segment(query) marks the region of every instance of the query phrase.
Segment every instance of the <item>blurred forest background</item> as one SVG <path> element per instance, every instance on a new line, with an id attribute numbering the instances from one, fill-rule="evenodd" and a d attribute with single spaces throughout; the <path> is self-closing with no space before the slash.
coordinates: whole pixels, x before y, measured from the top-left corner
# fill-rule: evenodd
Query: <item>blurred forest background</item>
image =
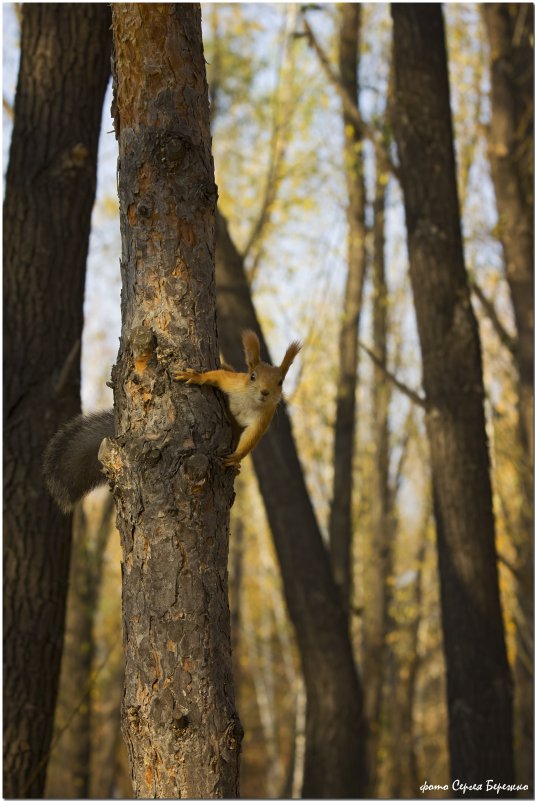
<path id="1" fill-rule="evenodd" d="M 377 683 L 368 711 L 373 742 L 373 792 L 376 797 L 413 797 L 424 780 L 436 785 L 449 783 L 446 690 L 429 457 L 421 397 L 421 360 L 410 285 L 404 211 L 390 124 L 392 22 L 388 4 L 361 5 L 357 97 L 352 97 L 360 122 L 360 140 L 352 145 L 362 165 L 364 250 L 356 364 L 351 557 L 347 588 L 354 658 L 367 690 Z M 348 243 L 350 236 L 347 141 L 352 113 L 339 64 L 341 9 L 336 5 L 202 4 L 204 41 L 211 101 L 213 150 L 221 211 L 244 262 L 258 313 L 272 353 L 278 359 L 291 339 L 300 337 L 305 347 L 285 386 L 293 428 L 311 499 L 326 543 L 331 523 L 340 332 L 347 306 Z M 478 4 L 444 5 L 464 250 L 483 350 L 486 424 L 490 448 L 498 565 L 508 657 L 515 680 L 515 754 L 519 781 L 529 781 L 532 755 L 532 458 L 521 420 L 517 331 L 489 156 L 492 113 L 491 60 L 488 25 Z M 131 793 L 127 758 L 119 727 L 122 686 L 121 615 L 121 552 L 108 492 L 92 494 L 76 513 L 65 650 L 47 790 L 48 797 L 129 797 Z M 240 790 L 244 797 L 299 797 L 303 766 L 304 686 L 294 634 L 287 614 L 280 572 L 250 458 L 236 481 L 237 499 L 232 511 L 229 573 L 237 704 L 244 731 Z M 106 385 L 116 355 L 120 325 L 120 242 L 116 186 L 116 142 L 111 129 L 110 95 L 105 103 L 86 290 L 83 350 L 83 400 L 85 412 L 111 406 L 112 396 Z M 4 170 L 7 162 L 18 61 L 19 22 L 17 5 L 4 7 Z M 514 45 L 533 55 L 533 7 L 520 4 L 507 7 L 513 21 Z M 532 154 L 532 106 L 519 123 L 518 140 L 528 161 Z"/>

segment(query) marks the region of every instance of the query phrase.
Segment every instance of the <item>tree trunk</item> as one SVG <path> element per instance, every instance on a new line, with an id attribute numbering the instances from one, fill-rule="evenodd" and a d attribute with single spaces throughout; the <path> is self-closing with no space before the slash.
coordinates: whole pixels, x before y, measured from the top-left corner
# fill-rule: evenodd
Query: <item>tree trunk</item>
<path id="1" fill-rule="evenodd" d="M 104 554 L 109 537 L 114 506 L 112 497 L 108 494 L 97 514 L 88 519 L 81 504 L 75 509 L 64 650 L 55 720 L 55 734 L 61 730 L 65 733 L 53 750 L 47 778 L 46 793 L 48 797 L 67 798 L 90 798 L 92 709 L 94 696 L 95 644 L 94 628 L 99 602 Z M 77 712 L 72 717 L 73 707 Z"/>
<path id="2" fill-rule="evenodd" d="M 83 317 L 84 275 L 96 181 L 97 146 L 103 98 L 109 74 L 110 14 L 108 7 L 94 4 L 29 4 L 23 8 L 20 69 L 15 104 L 15 115 L 4 205 L 4 485 L 4 795 L 11 797 L 40 797 L 43 793 L 61 660 L 70 547 L 71 518 L 62 516 L 45 488 L 41 473 L 42 453 L 47 442 L 60 425 L 80 411 L 80 377 L 79 356 Z"/>
<path id="3" fill-rule="evenodd" d="M 255 693 L 266 756 L 264 781 L 265 793 L 265 798 L 277 798 L 281 796 L 282 771 L 277 714 L 275 699 L 273 675 L 273 661 L 270 653 L 266 662 L 266 648 L 271 649 L 272 645 L 269 629 L 262 627 L 259 632 L 255 630 L 253 622 L 246 612 L 243 623 L 243 633 L 250 664 L 250 671 Z M 267 610 L 269 618 L 269 607 Z"/>
<path id="4" fill-rule="evenodd" d="M 510 289 L 518 337 L 517 360 L 520 383 L 520 410 L 522 441 L 533 463 L 533 295 L 534 289 L 533 192 L 533 7 L 529 4 L 500 4 L 491 3 L 481 5 L 491 50 L 491 90 L 492 110 L 489 138 L 489 155 L 499 217 L 498 234 L 503 245 L 507 279 Z"/>
<path id="5" fill-rule="evenodd" d="M 306 749 L 302 797 L 359 797 L 365 793 L 365 729 L 363 720 L 362 691 L 353 661 L 346 616 L 331 572 L 329 560 L 308 494 L 292 434 L 290 422 L 285 406 L 281 404 L 276 420 L 253 453 L 253 459 L 279 561 L 289 615 L 295 627 L 307 695 L 306 718 Z M 245 273 L 243 260 L 231 240 L 225 218 L 219 212 L 216 217 L 217 239 L 216 261 L 218 302 L 218 316 L 223 354 L 229 363 L 238 365 L 242 359 L 239 334 L 242 329 L 251 328 L 258 332 L 263 356 L 268 358 L 268 351 L 257 319 Z"/>
<path id="6" fill-rule="evenodd" d="M 385 644 L 389 595 L 388 580 L 391 571 L 392 553 L 391 545 L 393 533 L 389 479 L 389 408 L 391 393 L 390 385 L 379 365 L 374 363 L 372 393 L 373 419 L 372 424 L 374 447 L 372 467 L 372 499 L 369 561 L 364 572 L 366 602 L 363 615 L 363 666 L 365 693 L 365 705 L 369 731 L 368 760 L 370 775 L 370 792 L 376 792 L 381 701 L 385 667 Z M 385 179 L 388 174 L 388 167 L 380 149 L 376 148 L 376 169 L 373 232 L 374 236 L 373 267 L 373 349 L 382 364 L 387 364 L 387 289 L 385 276 L 384 239 Z"/>
<path id="7" fill-rule="evenodd" d="M 464 262 L 455 178 L 455 166 L 444 31 L 440 4 L 393 4 L 396 99 L 395 128 L 405 201 L 411 279 L 423 362 L 423 379 L 427 403 L 426 423 L 430 446 L 441 587 L 442 619 L 446 660 L 450 755 L 452 776 L 466 783 L 484 783 L 487 778 L 509 783 L 513 782 L 511 684 L 506 654 L 498 583 L 489 460 L 483 406 L 483 388 L 479 334 L 471 305 Z"/>
<path id="8" fill-rule="evenodd" d="M 117 791 L 122 779 L 120 767 L 122 756 L 127 750 L 121 731 L 121 703 L 124 681 L 124 659 L 110 659 L 106 667 L 106 677 L 100 689 L 98 713 L 94 715 L 95 727 L 92 733 L 91 777 L 89 798 L 113 798 L 117 797 L 132 798 L 132 785 L 128 769 L 126 777 L 128 788 L 125 793 Z M 119 621 L 118 629 L 122 626 Z"/>
<path id="9" fill-rule="evenodd" d="M 183 387 L 170 380 L 169 368 L 215 369 L 218 365 L 214 275 L 214 219 L 217 191 L 214 178 L 199 4 L 115 4 L 112 9 L 115 52 L 115 123 L 119 144 L 119 189 L 122 244 L 122 334 L 118 360 L 113 372 L 117 437 L 104 442 L 100 452 L 113 483 L 123 552 L 123 617 L 126 666 L 122 725 L 129 752 L 134 791 L 137 797 L 198 798 L 237 797 L 239 754 L 242 731 L 235 709 L 231 657 L 227 567 L 230 506 L 233 498 L 233 471 L 223 467 L 221 456 L 230 450 L 231 432 L 222 400 L 212 389 Z"/>
<path id="10" fill-rule="evenodd" d="M 390 631 L 397 629 L 397 649 L 394 642 L 389 650 L 390 681 L 387 690 L 389 694 L 388 737 L 388 749 L 391 762 L 391 772 L 390 791 L 393 798 L 411 798 L 417 796 L 419 787 L 414 718 L 416 683 L 420 662 L 418 646 L 420 625 L 422 618 L 422 574 L 426 544 L 426 531 L 429 520 L 426 514 L 422 527 L 417 533 L 420 542 L 416 556 L 417 567 L 413 585 L 405 588 L 398 596 L 398 603 L 403 611 L 390 626 Z"/>
<path id="11" fill-rule="evenodd" d="M 519 380 L 519 438 L 524 454 L 519 484 L 523 495 L 521 522 L 514 534 L 517 574 L 517 599 L 519 614 L 515 670 L 515 699 L 516 757 L 519 781 L 533 786 L 533 510 L 532 495 L 533 463 L 533 257 L 533 8 L 531 4 L 482 4 L 482 10 L 491 50 L 491 89 L 492 111 L 489 133 L 489 155 L 499 217 L 498 234 L 503 247 L 507 280 L 509 285 L 517 330 L 516 360 Z"/>
<path id="12" fill-rule="evenodd" d="M 334 469 L 333 493 L 330 510 L 329 531 L 331 560 L 334 576 L 346 608 L 350 605 L 352 578 L 351 545 L 353 532 L 352 519 L 353 456 L 356 433 L 356 388 L 357 384 L 359 325 L 366 265 L 365 189 L 363 167 L 363 141 L 362 132 L 344 104 L 343 109 L 345 171 L 348 199 L 346 215 L 348 227 L 347 272 L 339 346 L 339 372 L 337 390 L 333 465 Z M 358 78 L 361 6 L 355 2 L 340 5 L 339 60 L 340 80 L 344 91 L 358 104 L 359 91 Z"/>

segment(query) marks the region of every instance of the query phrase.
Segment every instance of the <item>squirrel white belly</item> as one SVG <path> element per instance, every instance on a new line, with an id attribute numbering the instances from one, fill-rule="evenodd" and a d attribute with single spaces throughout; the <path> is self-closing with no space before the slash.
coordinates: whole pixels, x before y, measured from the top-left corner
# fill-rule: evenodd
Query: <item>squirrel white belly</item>
<path id="1" fill-rule="evenodd" d="M 268 428 L 282 394 L 282 383 L 301 346 L 298 341 L 291 342 L 279 367 L 260 361 L 260 344 L 254 331 L 246 330 L 242 335 L 248 373 L 239 373 L 230 368 L 201 372 L 190 370 L 177 370 L 172 374 L 174 378 L 189 385 L 207 385 L 217 388 L 227 396 L 229 411 L 234 423 L 241 431 L 236 450 L 223 460 L 226 466 L 237 466 L 246 455 L 251 452 Z M 104 438 L 114 436 L 114 413 L 112 409 L 88 415 L 79 415 L 62 427 L 49 442 L 44 454 L 43 471 L 48 489 L 62 510 L 66 512 L 72 509 L 75 503 L 91 490 L 106 481 L 98 457 L 99 446 Z"/>

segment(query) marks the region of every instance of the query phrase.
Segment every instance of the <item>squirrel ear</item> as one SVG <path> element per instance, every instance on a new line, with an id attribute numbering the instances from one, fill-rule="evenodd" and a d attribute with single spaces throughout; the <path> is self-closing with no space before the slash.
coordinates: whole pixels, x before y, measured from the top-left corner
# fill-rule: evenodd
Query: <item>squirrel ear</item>
<path id="1" fill-rule="evenodd" d="M 288 347 L 284 357 L 280 366 L 280 369 L 284 378 L 289 368 L 293 362 L 296 356 L 302 348 L 302 344 L 298 341 L 294 341 Z"/>
<path id="2" fill-rule="evenodd" d="M 251 330 L 245 330 L 242 334 L 242 341 L 244 349 L 246 362 L 249 369 L 252 370 L 257 366 L 260 361 L 260 344 L 257 335 Z"/>

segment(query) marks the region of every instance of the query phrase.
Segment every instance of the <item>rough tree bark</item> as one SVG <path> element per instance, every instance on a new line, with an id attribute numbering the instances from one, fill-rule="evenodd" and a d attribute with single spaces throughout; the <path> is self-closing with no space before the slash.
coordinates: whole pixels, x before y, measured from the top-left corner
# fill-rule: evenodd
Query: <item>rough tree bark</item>
<path id="1" fill-rule="evenodd" d="M 362 797 L 366 788 L 365 737 L 362 690 L 353 661 L 346 616 L 330 567 L 329 559 L 306 487 L 285 406 L 281 404 L 275 421 L 253 454 L 254 465 L 278 556 L 289 614 L 295 628 L 306 688 L 306 748 L 302 797 Z M 231 240 L 225 218 L 218 212 L 216 219 L 217 240 L 216 259 L 217 303 L 222 352 L 228 362 L 237 366 L 242 360 L 239 332 L 246 328 L 253 328 L 259 336 L 263 358 L 270 358 L 254 308 L 242 258 Z"/>
<path id="2" fill-rule="evenodd" d="M 69 563 L 71 518 L 62 516 L 45 489 L 41 473 L 42 450 L 60 425 L 80 411 L 80 343 L 83 320 L 84 275 L 96 181 L 96 159 L 103 98 L 108 78 L 111 39 L 109 7 L 91 4 L 29 4 L 23 8 L 20 67 L 15 104 L 15 115 L 4 203 L 4 555 L 4 794 L 9 797 L 40 797 L 43 793 L 60 667 Z"/>
<path id="3" fill-rule="evenodd" d="M 230 450 L 231 432 L 222 401 L 212 389 L 183 387 L 170 380 L 169 367 L 212 369 L 218 367 L 214 274 L 214 218 L 217 194 L 214 178 L 199 4 L 114 4 L 113 13 L 116 77 L 115 123 L 119 146 L 119 193 L 123 254 L 122 335 L 117 364 L 113 371 L 117 437 L 104 441 L 100 452 L 114 487 L 123 553 L 123 613 L 126 666 L 122 727 L 128 747 L 134 790 L 137 797 L 198 798 L 237 797 L 241 728 L 235 709 L 231 659 L 227 575 L 229 512 L 233 496 L 233 471 L 223 467 L 221 456 Z"/>
<path id="4" fill-rule="evenodd" d="M 334 468 L 333 493 L 330 510 L 329 533 L 331 562 L 335 579 L 347 610 L 350 605 L 352 578 L 351 544 L 352 540 L 353 461 L 356 433 L 356 395 L 359 349 L 359 328 L 366 263 L 365 191 L 363 165 L 363 139 L 361 127 L 344 104 L 343 109 L 345 173 L 348 199 L 346 214 L 348 228 L 347 271 L 339 344 L 339 372 L 337 388 L 333 464 Z M 339 15 L 339 67 L 340 81 L 344 91 L 352 98 L 358 109 L 359 88 L 358 81 L 361 6 L 356 3 L 340 4 Z"/>
<path id="5" fill-rule="evenodd" d="M 464 782 L 480 784 L 490 777 L 498 781 L 513 782 L 511 682 L 506 653 L 498 583 L 488 448 L 483 407 L 483 387 L 479 335 L 470 300 L 462 246 L 456 178 L 444 29 L 440 4 L 393 4 L 396 101 L 394 124 L 405 203 L 411 279 L 423 362 L 423 379 L 426 396 L 426 424 L 430 445 L 441 590 L 442 619 L 447 672 L 451 776 Z"/>

